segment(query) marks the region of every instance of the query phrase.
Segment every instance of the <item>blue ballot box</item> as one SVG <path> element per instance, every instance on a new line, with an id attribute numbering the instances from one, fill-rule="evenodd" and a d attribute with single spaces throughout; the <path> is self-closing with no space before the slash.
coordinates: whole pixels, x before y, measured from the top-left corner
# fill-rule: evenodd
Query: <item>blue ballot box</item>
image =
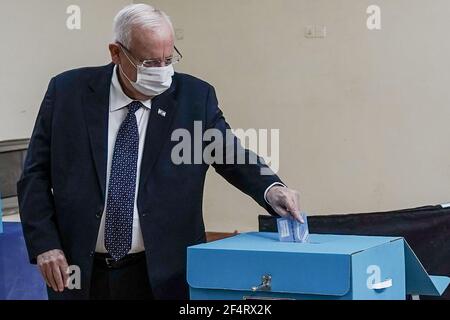
<path id="1" fill-rule="evenodd" d="M 279 242 L 277 233 L 247 233 L 215 242 L 189 247 L 187 253 L 187 280 L 190 287 L 190 297 L 194 300 L 287 299 L 333 299 L 356 300 L 404 300 L 408 294 L 417 295 L 441 295 L 450 283 L 450 277 L 429 276 L 406 241 L 399 237 L 376 237 L 333 235 L 310 235 L 309 243 L 293 243 Z"/>

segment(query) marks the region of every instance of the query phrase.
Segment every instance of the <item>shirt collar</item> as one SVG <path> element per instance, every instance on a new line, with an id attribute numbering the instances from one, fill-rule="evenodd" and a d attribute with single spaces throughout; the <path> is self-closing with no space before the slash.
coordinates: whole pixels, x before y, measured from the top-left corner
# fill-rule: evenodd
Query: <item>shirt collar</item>
<path id="1" fill-rule="evenodd" d="M 123 90 L 121 85 L 117 73 L 118 67 L 117 64 L 114 68 L 112 77 L 111 88 L 110 111 L 113 112 L 121 109 L 127 106 L 132 102 L 135 101 L 126 95 Z M 151 109 L 151 99 L 143 101 L 140 101 L 146 108 Z"/>

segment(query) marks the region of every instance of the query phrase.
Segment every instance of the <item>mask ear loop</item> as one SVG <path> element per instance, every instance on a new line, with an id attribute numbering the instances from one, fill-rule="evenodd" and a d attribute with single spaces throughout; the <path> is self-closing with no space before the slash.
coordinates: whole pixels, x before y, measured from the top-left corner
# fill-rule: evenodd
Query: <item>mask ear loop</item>
<path id="1" fill-rule="evenodd" d="M 122 74 L 130 83 L 136 83 L 132 81 L 131 81 L 127 75 L 126 75 L 121 66 L 122 65 L 119 65 L 119 69 Z"/>
<path id="2" fill-rule="evenodd" d="M 129 61 L 133 66 L 137 71 L 138 69 L 137 67 L 129 57 L 123 48 L 122 45 L 119 44 L 119 46 L 121 49 L 121 50 L 125 55 Z M 120 71 L 130 83 L 135 83 L 135 82 L 130 80 L 128 76 L 127 76 L 123 70 L 123 69 L 120 63 L 119 67 Z"/>

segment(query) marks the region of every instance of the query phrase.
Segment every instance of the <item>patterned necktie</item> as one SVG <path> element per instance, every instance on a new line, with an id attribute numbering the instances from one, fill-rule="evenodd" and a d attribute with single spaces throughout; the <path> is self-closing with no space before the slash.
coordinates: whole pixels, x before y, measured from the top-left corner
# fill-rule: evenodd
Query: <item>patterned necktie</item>
<path id="1" fill-rule="evenodd" d="M 128 105 L 129 111 L 118 132 L 115 144 L 108 188 L 108 192 L 105 225 L 105 246 L 110 255 L 117 261 L 124 257 L 130 251 L 132 243 L 132 231 L 137 168 L 139 141 L 139 132 L 135 113 L 143 106 L 140 102 L 135 101 Z"/>

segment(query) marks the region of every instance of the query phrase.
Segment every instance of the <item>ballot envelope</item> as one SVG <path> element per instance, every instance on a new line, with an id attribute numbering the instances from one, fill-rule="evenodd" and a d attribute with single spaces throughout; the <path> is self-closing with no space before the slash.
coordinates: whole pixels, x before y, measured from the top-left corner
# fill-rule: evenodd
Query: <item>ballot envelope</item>
<path id="1" fill-rule="evenodd" d="M 450 278 L 442 276 L 430 276 L 426 271 L 406 241 L 400 237 L 381 237 L 334 235 L 319 235 L 311 234 L 308 243 L 292 243 L 280 242 L 277 233 L 247 233 L 214 242 L 192 246 L 187 249 L 187 279 L 190 289 L 190 299 L 195 300 L 238 300 L 255 299 L 259 300 L 276 299 L 314 300 L 319 299 L 365 300 L 405 300 L 407 295 L 442 295 L 450 282 Z"/>

